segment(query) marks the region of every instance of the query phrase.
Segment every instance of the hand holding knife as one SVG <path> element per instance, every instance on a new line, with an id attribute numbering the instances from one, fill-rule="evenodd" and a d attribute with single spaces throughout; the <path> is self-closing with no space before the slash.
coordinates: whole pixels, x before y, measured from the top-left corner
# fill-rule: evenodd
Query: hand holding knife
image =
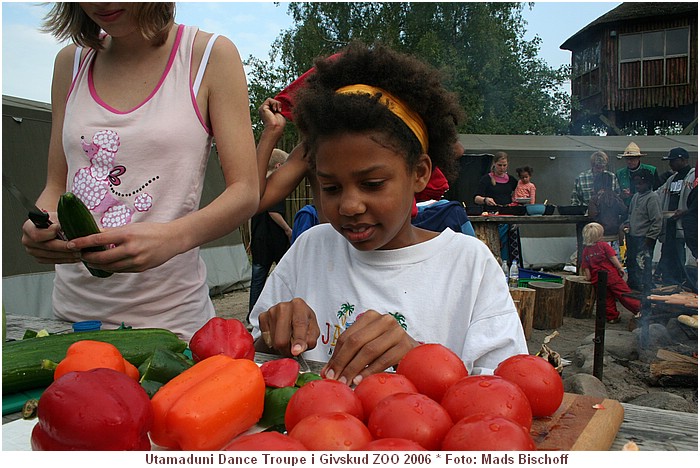
<path id="1" fill-rule="evenodd" d="M 19 201 L 28 212 L 28 217 L 38 229 L 46 229 L 53 224 L 50 220 L 48 213 L 40 209 L 25 196 L 8 177 L 3 172 L 3 185 L 14 197 L 18 201 Z M 57 237 L 62 240 L 68 240 L 64 237 L 62 232 L 58 231 Z"/>

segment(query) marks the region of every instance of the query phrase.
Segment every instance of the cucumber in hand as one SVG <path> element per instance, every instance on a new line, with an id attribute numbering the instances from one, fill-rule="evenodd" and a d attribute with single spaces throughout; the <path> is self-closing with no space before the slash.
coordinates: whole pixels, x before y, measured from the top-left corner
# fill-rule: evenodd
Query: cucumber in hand
<path id="1" fill-rule="evenodd" d="M 91 213 L 82 201 L 73 192 L 66 192 L 59 198 L 57 213 L 60 224 L 64 233 L 69 240 L 93 234 L 99 233 L 100 231 Z M 111 276 L 112 272 L 102 270 L 89 267 L 83 262 L 92 275 L 96 277 L 103 278 Z M 89 252 L 106 250 L 105 246 L 98 246 L 83 250 Z"/>

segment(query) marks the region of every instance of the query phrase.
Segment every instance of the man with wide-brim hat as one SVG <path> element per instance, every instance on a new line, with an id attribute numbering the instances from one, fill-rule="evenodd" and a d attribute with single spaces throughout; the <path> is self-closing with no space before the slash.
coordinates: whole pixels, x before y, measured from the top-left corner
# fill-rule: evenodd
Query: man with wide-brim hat
<path id="1" fill-rule="evenodd" d="M 662 243 L 661 257 L 659 261 L 655 275 L 665 285 L 676 285 L 689 282 L 685 269 L 686 258 L 684 233 L 682 220 L 689 213 L 688 198 L 695 182 L 695 168 L 690 164 L 688 151 L 683 148 L 678 147 L 670 150 L 668 154 L 662 159 L 667 161 L 673 173 L 657 191 L 661 205 L 662 211 L 671 215 L 665 216 L 664 223 L 659 239 Z"/>
<path id="2" fill-rule="evenodd" d="M 634 142 L 630 142 L 622 154 L 618 154 L 618 158 L 625 159 L 626 166 L 616 171 L 617 178 L 620 185 L 621 197 L 628 207 L 631 199 L 635 192 L 634 184 L 632 182 L 632 178 L 635 172 L 643 168 L 649 170 L 652 174 L 653 179 L 652 190 L 656 190 L 661 184 L 656 167 L 648 164 L 641 164 L 641 157 L 647 154 L 642 153 L 638 145 Z"/>

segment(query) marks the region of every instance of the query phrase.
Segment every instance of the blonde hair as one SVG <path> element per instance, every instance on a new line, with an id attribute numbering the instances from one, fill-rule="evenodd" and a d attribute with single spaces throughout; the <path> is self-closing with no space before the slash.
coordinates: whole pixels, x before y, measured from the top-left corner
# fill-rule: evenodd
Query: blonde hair
<path id="1" fill-rule="evenodd" d="M 582 231 L 583 243 L 588 246 L 593 245 L 598 242 L 603 238 L 604 233 L 604 229 L 602 225 L 596 222 L 592 222 L 584 226 Z"/>
<path id="2" fill-rule="evenodd" d="M 78 3 L 70 2 L 56 2 L 45 17 L 41 31 L 50 33 L 60 41 L 69 39 L 79 46 L 92 48 L 98 50 L 103 48 L 101 38 L 101 28 L 87 16 Z M 175 2 L 150 2 L 148 3 L 134 3 L 134 16 L 143 37 L 152 42 L 155 47 L 164 44 L 175 18 Z"/>
<path id="3" fill-rule="evenodd" d="M 281 165 L 285 163 L 289 155 L 284 151 L 280 149 L 276 148 L 272 151 L 268 164 L 268 169 L 267 173 L 268 175 L 276 169 L 278 165 Z"/>
<path id="4" fill-rule="evenodd" d="M 489 175 L 491 179 L 491 182 L 492 186 L 496 186 L 496 181 L 492 174 L 494 172 L 496 163 L 502 160 L 506 160 L 507 163 L 508 159 L 508 155 L 507 153 L 503 151 L 498 151 L 500 152 L 496 152 L 493 158 L 491 166 L 491 170 Z"/>

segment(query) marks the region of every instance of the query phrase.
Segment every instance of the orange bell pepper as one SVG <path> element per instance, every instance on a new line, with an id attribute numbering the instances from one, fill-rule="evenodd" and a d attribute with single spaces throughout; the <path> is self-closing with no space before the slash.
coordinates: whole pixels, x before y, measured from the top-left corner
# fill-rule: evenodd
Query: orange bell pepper
<path id="1" fill-rule="evenodd" d="M 132 364 L 124 359 L 120 351 L 113 345 L 109 343 L 91 340 L 83 340 L 75 342 L 68 347 L 65 358 L 56 365 L 54 372 L 54 381 L 69 372 L 76 371 L 84 371 L 99 368 L 109 368 L 125 374 L 138 381 L 139 377 L 138 369 Z"/>
<path id="2" fill-rule="evenodd" d="M 162 386 L 156 393 L 151 400 L 154 411 L 154 423 L 149 436 L 155 445 L 176 450 L 194 451 L 203 450 L 219 450 L 236 436 L 247 430 L 259 421 L 263 411 L 265 392 L 265 383 L 258 365 L 248 359 L 237 359 L 224 355 L 215 355 L 198 362 Z"/>

